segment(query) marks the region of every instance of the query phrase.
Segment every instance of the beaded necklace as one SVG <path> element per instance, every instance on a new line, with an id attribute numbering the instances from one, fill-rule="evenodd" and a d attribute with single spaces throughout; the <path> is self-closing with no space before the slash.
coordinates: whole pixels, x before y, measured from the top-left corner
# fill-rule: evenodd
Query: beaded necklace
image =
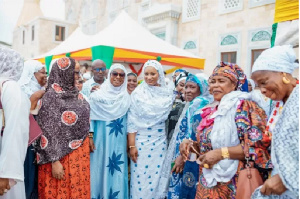
<path id="1" fill-rule="evenodd" d="M 275 105 L 274 109 L 273 109 L 267 124 L 266 131 L 271 133 L 272 135 L 272 132 L 274 129 L 276 123 L 282 111 L 283 107 L 284 106 L 283 101 L 277 101 Z M 296 84 L 299 84 L 299 80 L 297 80 Z"/>

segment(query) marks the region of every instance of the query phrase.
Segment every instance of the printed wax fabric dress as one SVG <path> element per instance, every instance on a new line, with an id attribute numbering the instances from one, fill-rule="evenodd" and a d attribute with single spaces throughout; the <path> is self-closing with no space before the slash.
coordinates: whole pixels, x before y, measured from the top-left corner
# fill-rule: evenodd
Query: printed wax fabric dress
<path id="1" fill-rule="evenodd" d="M 264 133 L 265 128 L 266 124 L 266 117 L 265 113 L 255 102 L 248 100 L 242 100 L 236 111 L 235 120 L 240 143 L 244 143 L 244 134 L 248 132 L 250 141 L 250 149 L 249 149 L 251 157 L 255 162 L 255 166 L 258 168 L 265 180 L 268 178 L 269 172 L 272 167 L 267 149 L 270 144 L 270 136 Z M 238 176 L 238 171 L 243 169 L 243 162 L 240 161 L 237 172 L 234 176 L 229 182 L 225 183 L 217 182 L 217 185 L 213 187 L 208 187 L 205 179 L 203 175 L 203 167 L 200 167 L 200 172 L 199 183 L 197 189 L 196 199 L 202 199 L 206 198 L 217 199 L 221 198 L 234 199 L 236 195 L 236 188 Z M 200 154 L 204 154 L 209 151 L 213 150 L 210 137 L 214 124 L 214 119 L 208 119 L 211 115 L 217 111 L 217 107 L 208 107 L 203 110 L 202 118 L 207 118 L 202 120 L 202 130 L 197 133 L 197 141 L 199 144 L 200 150 Z"/>
<path id="2" fill-rule="evenodd" d="M 93 138 L 96 149 L 91 155 L 91 198 L 96 199 L 110 199 L 119 198 L 126 199 L 129 197 L 128 188 L 128 169 L 127 146 L 127 112 L 130 105 L 130 96 L 127 91 L 127 73 L 125 67 L 120 64 L 113 64 L 109 70 L 108 77 L 110 77 L 111 72 L 117 69 L 123 70 L 125 74 L 123 84 L 119 87 L 114 87 L 109 79 L 104 82 L 99 90 L 91 93 L 89 101 L 91 108 L 91 117 L 90 132 L 94 132 L 94 136 Z"/>
<path id="3" fill-rule="evenodd" d="M 128 198 L 128 168 L 126 146 L 127 148 L 127 125 L 126 127 L 127 120 L 126 115 L 122 117 L 117 119 L 109 122 L 92 120 L 91 125 L 90 132 L 94 132 L 94 142 L 96 149 L 91 155 L 91 188 L 92 192 L 91 197 L 96 199 L 109 198 Z"/>
<path id="4" fill-rule="evenodd" d="M 40 199 L 56 198 L 83 199 L 90 198 L 90 156 L 88 132 L 89 132 L 89 116 L 90 108 L 88 103 L 82 96 L 74 85 L 74 80 L 75 60 L 71 58 L 61 58 L 54 62 L 49 78 L 48 86 L 42 100 L 42 105 L 39 113 L 38 122 L 43 132 L 41 138 L 37 140 L 37 145 L 35 145 L 37 151 L 38 175 L 38 193 Z M 60 161 L 64 169 L 64 175 L 63 179 L 59 180 L 53 177 L 52 172 L 52 162 Z"/>

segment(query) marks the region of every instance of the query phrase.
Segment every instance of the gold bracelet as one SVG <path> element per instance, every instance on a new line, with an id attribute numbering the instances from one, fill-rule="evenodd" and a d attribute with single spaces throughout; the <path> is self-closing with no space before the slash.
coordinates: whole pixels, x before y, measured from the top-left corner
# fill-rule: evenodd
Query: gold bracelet
<path id="1" fill-rule="evenodd" d="M 223 159 L 229 159 L 230 157 L 229 150 L 228 152 L 228 147 L 225 147 L 221 148 L 221 150 Z"/>
<path id="2" fill-rule="evenodd" d="M 127 148 L 132 149 L 130 148 L 135 148 L 137 146 L 130 146 Z"/>

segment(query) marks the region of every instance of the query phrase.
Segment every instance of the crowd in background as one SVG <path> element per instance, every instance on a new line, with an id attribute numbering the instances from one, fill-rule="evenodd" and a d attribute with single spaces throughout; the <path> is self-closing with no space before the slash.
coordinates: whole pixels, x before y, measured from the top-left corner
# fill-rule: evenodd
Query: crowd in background
<path id="1" fill-rule="evenodd" d="M 114 199 L 162 199 L 251 198 L 256 199 L 299 198 L 299 81 L 291 75 L 299 65 L 296 61 L 296 56 L 291 46 L 277 46 L 266 50 L 260 55 L 253 65 L 251 78 L 247 77 L 241 67 L 236 64 L 220 62 L 209 76 L 202 73 L 194 74 L 182 69 L 175 70 L 170 81 L 166 79 L 162 66 L 157 60 L 150 60 L 144 63 L 142 73 L 143 81 L 139 83 L 137 74 L 128 72 L 122 64 L 115 63 L 109 67 L 105 62 L 99 59 L 93 61 L 91 67 L 87 64 L 80 66 L 79 61 L 66 57 L 53 60 L 48 72 L 43 64 L 35 60 L 24 61 L 18 53 L 10 49 L 0 48 L 0 122 L 2 127 L 0 141 L 0 199 L 47 199 L 51 198 Z M 248 171 L 248 177 L 250 170 L 258 172 L 256 177 L 262 180 L 256 187 L 247 187 L 247 178 L 243 178 L 244 171 Z"/>

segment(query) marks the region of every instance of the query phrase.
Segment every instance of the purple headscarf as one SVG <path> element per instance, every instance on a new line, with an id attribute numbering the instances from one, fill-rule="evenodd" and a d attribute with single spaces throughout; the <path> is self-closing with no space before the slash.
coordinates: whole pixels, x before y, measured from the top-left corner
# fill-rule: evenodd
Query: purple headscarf
<path id="1" fill-rule="evenodd" d="M 74 78 L 75 60 L 70 58 L 61 58 L 54 63 L 49 77 L 48 86 L 42 100 L 42 106 L 39 112 L 38 122 L 43 132 L 43 134 L 37 143 L 36 150 L 37 148 L 37 160 L 38 164 L 44 164 L 59 160 L 76 149 L 80 147 L 84 140 L 87 136 L 89 131 L 89 119 L 90 111 L 89 104 L 84 100 L 82 96 L 74 85 Z"/>

